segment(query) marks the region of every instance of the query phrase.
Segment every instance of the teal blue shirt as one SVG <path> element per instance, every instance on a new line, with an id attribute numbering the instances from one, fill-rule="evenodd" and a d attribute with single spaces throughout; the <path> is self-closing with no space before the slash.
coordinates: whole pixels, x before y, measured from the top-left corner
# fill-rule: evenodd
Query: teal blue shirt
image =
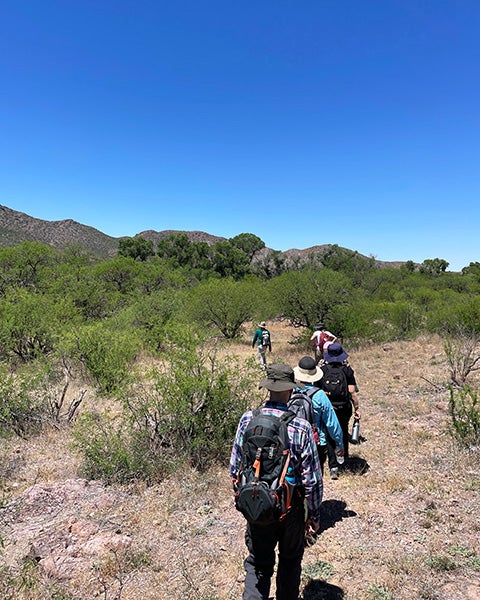
<path id="1" fill-rule="evenodd" d="M 259 328 L 255 331 L 252 343 L 252 347 L 256 346 L 254 345 L 260 346 L 265 345 L 263 342 L 263 334 L 266 332 L 268 335 L 268 344 L 265 346 L 268 347 L 270 351 L 271 350 L 271 346 L 270 333 L 268 329 L 264 328 Z"/>
<path id="2" fill-rule="evenodd" d="M 318 429 L 320 445 L 326 445 L 326 431 L 330 436 L 338 448 L 344 449 L 342 430 L 334 409 L 330 401 L 324 391 L 319 389 L 312 397 L 312 404 L 315 421 L 315 425 Z M 313 387 L 312 384 L 305 383 L 305 389 L 296 388 L 294 392 L 304 392 L 308 389 Z"/>

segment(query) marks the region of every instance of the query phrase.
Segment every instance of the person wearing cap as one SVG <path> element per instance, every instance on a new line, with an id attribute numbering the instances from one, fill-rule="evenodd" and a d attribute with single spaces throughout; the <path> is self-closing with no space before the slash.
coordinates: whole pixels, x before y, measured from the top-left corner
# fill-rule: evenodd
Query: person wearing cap
<path id="1" fill-rule="evenodd" d="M 276 579 L 276 600 L 297 600 L 301 581 L 301 563 L 303 558 L 305 543 L 305 534 L 312 535 L 318 531 L 323 490 L 323 484 L 316 446 L 311 425 L 306 420 L 295 417 L 288 424 L 287 428 L 290 447 L 290 464 L 301 493 L 283 520 L 268 526 L 258 527 L 247 522 L 245 537 L 248 555 L 244 562 L 246 576 L 243 596 L 243 600 L 268 600 L 275 563 L 275 551 L 278 544 L 278 565 Z M 267 369 L 265 378 L 260 381 L 259 387 L 269 390 L 269 397 L 261 409 L 263 413 L 281 416 L 287 409 L 287 403 L 294 388 L 302 385 L 295 381 L 294 371 L 287 364 L 272 364 Z M 240 419 L 232 450 L 230 461 L 230 473 L 233 483 L 237 480 L 241 463 L 243 437 L 248 424 L 253 416 L 253 411 L 247 411 Z M 306 503 L 308 516 L 305 515 L 304 498 Z"/>
<path id="2" fill-rule="evenodd" d="M 252 348 L 257 347 L 257 355 L 258 361 L 260 365 L 263 369 L 266 369 L 267 363 L 266 356 L 267 348 L 270 352 L 272 351 L 271 340 L 271 336 L 265 321 L 262 321 L 258 326 L 258 327 L 254 334 L 252 342 Z"/>
<path id="3" fill-rule="evenodd" d="M 323 476 L 324 468 L 328 453 L 327 441 L 328 437 L 332 440 L 335 448 L 336 456 L 344 456 L 344 446 L 342 429 L 333 406 L 324 391 L 319 388 L 318 384 L 323 376 L 323 370 L 315 364 L 315 360 L 310 356 L 304 356 L 299 361 L 297 366 L 293 368 L 296 380 L 304 384 L 304 389 L 297 387 L 294 392 L 306 392 L 311 389 L 309 395 L 312 402 L 313 413 L 315 421 L 314 425 L 318 433 L 317 446 L 322 474 Z"/>
<path id="4" fill-rule="evenodd" d="M 310 344 L 314 350 L 316 365 L 323 359 L 323 355 L 324 351 L 328 348 L 328 345 L 336 341 L 337 337 L 326 329 L 324 322 L 318 322 L 315 326 L 315 330 L 310 338 Z"/>
<path id="5" fill-rule="evenodd" d="M 354 371 L 347 361 L 348 354 L 338 342 L 330 344 L 324 354 L 324 360 L 325 364 L 321 366 L 324 376 L 328 369 L 328 365 L 335 365 L 341 367 L 345 375 L 348 388 L 348 400 L 343 407 L 334 407 L 338 420 L 342 429 L 344 446 L 344 452 L 345 464 L 347 463 L 349 455 L 349 422 L 353 412 L 355 419 L 360 419 L 358 396 L 356 390 L 356 381 Z M 339 464 L 336 457 L 333 444 L 327 438 L 328 452 L 328 459 L 331 476 L 335 478 L 336 473 L 338 477 Z M 320 387 L 322 387 L 322 381 L 320 381 Z"/>

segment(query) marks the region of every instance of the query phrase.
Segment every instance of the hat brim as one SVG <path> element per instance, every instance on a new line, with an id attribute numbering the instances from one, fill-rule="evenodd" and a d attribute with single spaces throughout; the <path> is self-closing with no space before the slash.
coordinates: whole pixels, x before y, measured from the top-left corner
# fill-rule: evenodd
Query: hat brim
<path id="1" fill-rule="evenodd" d="M 292 390 L 297 387 L 304 388 L 304 385 L 300 382 L 283 381 L 266 378 L 261 380 L 258 387 L 267 389 L 270 391 L 283 391 Z"/>
<path id="2" fill-rule="evenodd" d="M 329 354 L 327 350 L 324 354 L 324 360 L 327 362 L 342 362 L 347 359 L 349 355 L 344 350 L 341 354 L 337 355 L 333 355 Z"/>
<path id="3" fill-rule="evenodd" d="M 309 383 L 313 383 L 319 381 L 323 376 L 323 372 L 320 367 L 317 366 L 313 374 L 308 371 L 302 369 L 298 366 L 293 368 L 296 380 L 303 382 Z"/>

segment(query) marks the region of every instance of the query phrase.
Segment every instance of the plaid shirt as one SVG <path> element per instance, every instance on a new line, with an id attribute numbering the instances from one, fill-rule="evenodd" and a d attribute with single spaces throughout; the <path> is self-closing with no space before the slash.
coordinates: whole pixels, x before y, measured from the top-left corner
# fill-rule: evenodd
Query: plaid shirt
<path id="1" fill-rule="evenodd" d="M 320 509 L 323 493 L 323 484 L 318 455 L 311 425 L 303 419 L 295 417 L 288 425 L 288 434 L 290 445 L 291 465 L 299 483 L 304 487 L 308 510 L 308 517 L 319 523 L 320 515 Z M 253 416 L 253 411 L 244 413 L 239 423 L 230 459 L 230 474 L 233 480 L 237 479 L 242 457 L 242 448 L 243 437 L 247 426 Z M 286 404 L 267 402 L 262 409 L 262 413 L 280 416 L 286 409 Z"/>

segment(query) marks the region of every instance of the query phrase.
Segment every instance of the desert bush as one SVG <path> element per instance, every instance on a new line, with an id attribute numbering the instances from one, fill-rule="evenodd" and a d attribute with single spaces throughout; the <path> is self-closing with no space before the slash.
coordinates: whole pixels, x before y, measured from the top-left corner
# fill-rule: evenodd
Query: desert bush
<path id="1" fill-rule="evenodd" d="M 21 436 L 40 430 L 49 412 L 48 402 L 40 390 L 41 386 L 40 377 L 29 374 L 25 376 L 10 374 L 3 367 L 0 376 L 0 396 L 3 400 L 0 404 L 0 431 L 5 435 L 15 434 Z"/>
<path id="2" fill-rule="evenodd" d="M 368 587 L 368 594 L 369 594 L 368 598 L 371 600 L 393 600 L 393 597 L 388 590 L 384 587 L 377 584 L 373 584 Z"/>
<path id="3" fill-rule="evenodd" d="M 165 335 L 165 327 L 168 322 L 176 317 L 179 310 L 183 303 L 183 293 L 172 289 L 165 289 L 156 291 L 133 302 L 123 311 L 120 317 L 124 324 L 125 329 L 130 329 L 135 331 L 145 348 L 153 352 L 159 351 Z"/>
<path id="4" fill-rule="evenodd" d="M 451 387 L 450 391 L 449 412 L 451 419 L 450 430 L 454 438 L 463 446 L 469 448 L 477 447 L 480 443 L 480 405 L 478 401 L 478 392 L 468 386 L 461 388 L 455 388 Z"/>
<path id="5" fill-rule="evenodd" d="M 49 354 L 55 349 L 65 323 L 74 322 L 75 318 L 75 311 L 72 305 L 66 300 L 59 300 L 51 296 L 29 292 L 24 289 L 17 289 L 6 296 L 0 304 L 0 347 L 5 358 L 13 358 L 17 361 L 29 361 Z"/>
<path id="6" fill-rule="evenodd" d="M 342 305 L 351 305 L 353 301 L 353 288 L 349 279 L 342 273 L 325 268 L 320 270 L 308 269 L 286 273 L 276 278 L 269 286 L 276 298 L 282 317 L 286 318 L 295 327 L 304 327 L 312 329 L 317 321 L 322 320 L 330 323 L 333 309 Z"/>
<path id="7" fill-rule="evenodd" d="M 53 426 L 57 427 L 61 424 L 68 424 L 73 420 L 84 398 L 86 391 L 81 389 L 73 398 L 69 392 L 72 375 L 68 365 L 49 360 L 32 362 L 17 369 L 15 373 L 8 372 L 5 366 L 0 367 L 0 397 L 2 401 L 0 405 L 0 432 L 5 435 L 14 434 L 24 437 L 31 434 L 39 433 L 44 426 Z"/>
<path id="8" fill-rule="evenodd" d="M 328 324 L 328 328 L 348 343 L 349 347 L 353 347 L 366 342 L 371 343 L 379 343 L 391 340 L 395 337 L 395 330 L 388 320 L 381 317 L 382 309 L 384 303 L 372 302 L 362 300 L 352 305 L 335 307 L 332 311 L 332 317 Z"/>
<path id="9" fill-rule="evenodd" d="M 147 456 L 140 451 L 137 452 L 137 447 L 129 429 L 127 421 L 118 416 L 114 416 L 109 410 L 103 412 L 86 412 L 79 417 L 74 430 L 74 446 L 81 452 L 83 460 L 82 470 L 87 477 L 94 479 L 101 479 L 108 483 L 118 482 L 122 483 L 130 480 L 150 478 L 152 467 Z"/>
<path id="10" fill-rule="evenodd" d="M 123 411 L 113 420 L 110 415 L 83 415 L 75 430 L 76 445 L 83 454 L 86 475 L 113 481 L 143 479 L 149 482 L 161 480 L 164 476 L 186 462 L 199 469 L 204 469 L 217 460 L 227 460 L 239 418 L 246 407 L 256 403 L 255 390 L 258 375 L 253 361 L 242 365 L 233 357 L 220 360 L 211 340 L 200 341 L 195 333 L 183 327 L 170 330 L 170 345 L 163 355 L 162 363 L 148 374 L 148 378 L 131 385 L 122 395 Z"/>
<path id="11" fill-rule="evenodd" d="M 0 597 L 4 600 L 42 600 L 46 598 L 50 600 L 73 600 L 78 597 L 61 588 L 59 584 L 49 580 L 41 571 L 37 562 L 31 558 L 25 556 L 19 564 L 14 567 L 5 565 L 0 566 Z"/>
<path id="12" fill-rule="evenodd" d="M 212 279 L 200 285 L 192 292 L 188 308 L 190 319 L 195 320 L 204 325 L 211 325 L 227 339 L 232 339 L 238 336 L 244 323 L 252 318 L 254 312 L 256 295 L 260 289 L 260 282 L 252 278 L 237 282 L 230 278 L 218 280 Z"/>
<path id="13" fill-rule="evenodd" d="M 131 365 L 140 349 L 141 345 L 135 331 L 130 328 L 123 329 L 120 323 L 114 320 L 85 325 L 72 331 L 66 339 L 62 349 L 66 355 L 81 362 L 85 367 L 97 386 L 97 392 L 104 394 L 112 394 L 117 392 L 128 383 L 131 373 Z"/>
<path id="14" fill-rule="evenodd" d="M 450 370 L 450 378 L 453 385 L 460 387 L 465 385 L 468 377 L 471 373 L 480 369 L 480 334 L 473 330 L 457 324 L 449 333 L 448 337 L 444 341 L 443 346 Z"/>

